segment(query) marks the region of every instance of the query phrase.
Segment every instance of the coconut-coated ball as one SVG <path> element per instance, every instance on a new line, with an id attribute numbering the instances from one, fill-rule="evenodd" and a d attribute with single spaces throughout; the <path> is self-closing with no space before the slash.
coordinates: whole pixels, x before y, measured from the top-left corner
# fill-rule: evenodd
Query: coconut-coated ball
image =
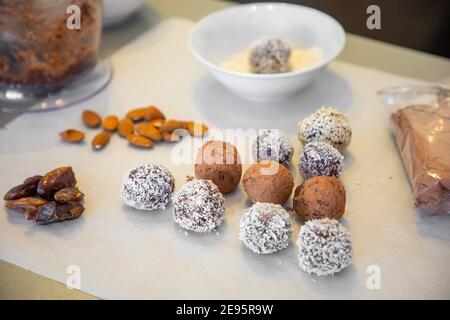
<path id="1" fill-rule="evenodd" d="M 207 232 L 212 230 L 222 223 L 225 210 L 225 198 L 216 185 L 212 181 L 208 180 L 196 179 L 185 183 L 178 192 L 174 193 L 173 197 L 174 218 L 175 222 L 185 229 L 196 232 Z"/>
<path id="2" fill-rule="evenodd" d="M 292 173 L 278 162 L 265 160 L 251 166 L 246 172 L 243 177 L 243 184 L 245 192 L 253 203 L 260 202 L 266 203 L 283 204 L 287 201 L 291 194 L 294 185 Z"/>
<path id="3" fill-rule="evenodd" d="M 299 140 L 305 144 L 309 142 L 318 141 L 322 141 L 330 143 L 332 145 L 342 153 L 347 148 L 350 143 L 352 135 L 352 131 L 350 126 L 348 117 L 343 113 L 333 108 L 327 108 L 323 107 L 313 113 L 301 121 L 298 126 L 299 132 Z"/>
<path id="4" fill-rule="evenodd" d="M 259 41 L 252 49 L 250 53 L 250 66 L 253 73 L 269 74 L 287 72 L 290 70 L 289 61 L 292 49 L 290 43 L 286 40 L 279 38 L 271 38 Z"/>
<path id="5" fill-rule="evenodd" d="M 278 130 L 266 130 L 268 129 L 259 131 L 257 136 L 252 146 L 252 155 L 256 162 L 259 162 L 263 160 L 271 160 L 276 161 L 285 166 L 288 167 L 291 161 L 293 153 L 293 148 L 287 136 L 283 133 Z"/>
<path id="6" fill-rule="evenodd" d="M 317 141 L 315 142 L 311 142 L 305 145 L 298 164 L 299 170 L 304 179 L 308 179 L 315 176 L 332 176 L 339 177 L 343 167 L 344 156 L 335 148 L 330 144 L 326 142 Z"/>
<path id="7" fill-rule="evenodd" d="M 165 208 L 170 200 L 175 185 L 174 178 L 168 170 L 162 166 L 150 164 L 146 165 L 138 166 L 132 169 L 125 175 L 121 191 L 122 196 L 126 204 L 131 207 L 142 210 L 148 210 L 165 209 Z"/>
<path id="8" fill-rule="evenodd" d="M 352 262 L 352 245 L 350 235 L 343 225 L 335 220 L 326 218 L 319 220 L 312 220 L 307 222 L 301 227 L 299 237 L 297 242 L 299 250 L 298 253 L 298 260 L 300 268 L 307 273 L 314 274 L 320 276 L 334 275 L 350 265 Z"/>
<path id="9" fill-rule="evenodd" d="M 281 205 L 268 203 L 260 203 L 258 202 L 246 210 L 240 222 L 240 232 L 239 237 L 243 244 L 252 251 L 258 254 L 268 254 L 276 252 L 285 248 L 288 246 L 292 231 L 290 216 L 289 214 Z"/>
<path id="10" fill-rule="evenodd" d="M 316 176 L 305 181 L 295 190 L 293 202 L 294 210 L 305 220 L 309 220 L 325 218 L 340 219 L 343 215 L 345 211 L 346 195 L 345 189 L 341 182 L 336 177 Z"/>
<path id="11" fill-rule="evenodd" d="M 197 178 L 200 179 L 210 180 L 217 185 L 220 191 L 225 194 L 233 191 L 239 184 L 242 174 L 242 166 L 239 154 L 235 146 L 223 141 L 215 141 L 211 140 L 204 143 L 204 144 L 197 154 L 195 166 L 195 173 Z"/>

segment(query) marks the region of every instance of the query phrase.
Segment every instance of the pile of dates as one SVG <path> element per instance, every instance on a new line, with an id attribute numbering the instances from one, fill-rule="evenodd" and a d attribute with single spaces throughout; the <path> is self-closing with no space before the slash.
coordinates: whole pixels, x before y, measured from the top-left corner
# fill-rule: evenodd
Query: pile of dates
<path id="1" fill-rule="evenodd" d="M 6 207 L 25 214 L 26 219 L 42 225 L 69 220 L 77 219 L 84 211 L 83 201 L 84 195 L 76 186 L 76 180 L 75 175 L 71 167 L 60 167 L 49 172 L 42 176 L 39 175 L 28 178 L 21 184 L 9 190 L 4 197 Z"/>

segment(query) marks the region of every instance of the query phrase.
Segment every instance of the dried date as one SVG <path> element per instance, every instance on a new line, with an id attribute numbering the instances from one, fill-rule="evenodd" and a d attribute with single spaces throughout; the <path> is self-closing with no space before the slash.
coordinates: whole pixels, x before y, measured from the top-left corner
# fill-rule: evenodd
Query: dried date
<path id="1" fill-rule="evenodd" d="M 44 225 L 57 222 L 61 222 L 67 220 L 71 220 L 79 218 L 84 211 L 83 205 L 78 201 L 72 201 L 64 203 L 59 203 L 52 201 L 40 207 L 31 214 L 27 219 L 34 220 L 37 224 Z"/>
<path id="2" fill-rule="evenodd" d="M 6 201 L 5 206 L 10 209 L 18 212 L 25 213 L 30 212 L 46 204 L 47 202 L 45 199 L 33 197 L 25 197 L 25 198 L 10 200 Z"/>
<path id="3" fill-rule="evenodd" d="M 83 199 L 84 195 L 78 188 L 74 187 L 70 187 L 68 188 L 64 188 L 55 193 L 54 198 L 56 201 L 60 202 L 79 201 Z"/>
<path id="4" fill-rule="evenodd" d="M 41 178 L 37 187 L 37 191 L 39 195 L 45 198 L 51 198 L 58 191 L 64 188 L 72 187 L 76 187 L 76 182 L 75 175 L 71 167 L 61 167 L 51 171 L 47 173 Z"/>

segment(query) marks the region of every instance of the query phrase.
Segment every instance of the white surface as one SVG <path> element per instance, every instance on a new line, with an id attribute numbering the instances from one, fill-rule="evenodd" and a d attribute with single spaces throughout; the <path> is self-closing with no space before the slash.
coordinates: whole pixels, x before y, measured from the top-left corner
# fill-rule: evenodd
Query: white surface
<path id="1" fill-rule="evenodd" d="M 290 101 L 286 101 L 276 107 L 259 105 L 236 98 L 210 77 L 188 52 L 185 39 L 192 24 L 184 20 L 175 19 L 166 21 L 111 58 L 116 74 L 109 88 L 100 95 L 81 105 L 55 112 L 22 115 L 0 132 L 0 190 L 2 194 L 22 179 L 64 165 L 73 165 L 80 187 L 86 194 L 86 212 L 79 220 L 46 226 L 38 226 L 25 221 L 19 213 L 0 210 L 0 258 L 40 274 L 65 283 L 68 276 L 65 271 L 69 265 L 79 265 L 81 269 L 81 290 L 105 298 L 289 298 L 450 298 L 450 281 L 448 275 L 450 256 L 450 216 L 425 216 L 412 210 L 410 188 L 375 94 L 379 88 L 413 82 L 413 80 L 344 63 L 335 62 L 305 91 Z M 211 126 L 221 128 L 280 128 L 289 135 L 296 148 L 294 163 L 298 160 L 300 146 L 296 138 L 296 122 L 323 104 L 334 105 L 349 114 L 354 131 L 354 138 L 346 155 L 343 179 L 348 195 L 347 209 L 343 222 L 351 233 L 354 246 L 354 263 L 350 268 L 333 277 L 319 278 L 304 273 L 297 268 L 296 245 L 300 220 L 295 217 L 293 238 L 287 249 L 271 256 L 256 256 L 238 242 L 239 219 L 248 204 L 241 187 L 237 192 L 226 196 L 227 207 L 224 224 L 215 232 L 204 235 L 186 233 L 173 224 L 170 206 L 165 212 L 143 213 L 124 207 L 120 194 L 121 179 L 125 171 L 134 165 L 153 162 L 167 166 L 175 174 L 177 190 L 188 175 L 193 175 L 193 165 L 175 165 L 169 161 L 173 146 L 159 145 L 151 151 L 133 149 L 121 138 L 114 136 L 109 146 L 101 152 L 93 152 L 89 146 L 68 145 L 61 142 L 57 133 L 69 127 L 83 128 L 79 115 L 84 108 L 92 108 L 103 115 L 110 114 L 124 115 L 130 108 L 151 103 L 161 106 L 167 116 L 182 119 L 202 119 Z M 377 264 L 381 269 L 381 290 L 368 290 L 366 268 Z M 296 167 L 291 166 L 297 185 L 301 182 Z M 87 130 L 88 142 L 95 132 Z"/>
<path id="2" fill-rule="evenodd" d="M 134 12 L 143 4 L 144 0 L 103 0 L 103 25 L 107 26 L 111 26 L 117 24 L 121 22 L 127 18 Z"/>
<path id="3" fill-rule="evenodd" d="M 341 25 L 333 18 L 317 10 L 303 6 L 288 4 L 262 3 L 236 6 L 216 12 L 197 22 L 189 36 L 189 47 L 194 56 L 205 65 L 211 74 L 224 85 L 241 97 L 255 101 L 273 101 L 292 96 L 311 82 L 339 53 L 343 49 L 345 42 L 345 34 Z M 274 74 L 263 74 L 242 73 L 228 70 L 221 67 L 222 63 L 234 55 L 241 52 L 251 44 L 258 40 L 269 37 L 282 37 L 292 42 L 294 46 L 304 48 L 317 46 L 323 50 L 323 60 L 318 64 L 300 71 Z"/>

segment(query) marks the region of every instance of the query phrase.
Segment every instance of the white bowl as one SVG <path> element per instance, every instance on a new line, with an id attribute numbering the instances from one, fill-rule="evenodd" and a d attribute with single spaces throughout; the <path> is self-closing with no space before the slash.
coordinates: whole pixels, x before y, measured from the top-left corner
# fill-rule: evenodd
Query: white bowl
<path id="1" fill-rule="evenodd" d="M 144 0 L 103 0 L 103 26 L 110 26 L 115 25 L 120 23 L 130 16 L 134 12 L 143 4 Z"/>
<path id="2" fill-rule="evenodd" d="M 190 33 L 188 42 L 190 50 L 195 57 L 208 68 L 209 72 L 226 87 L 239 96 L 249 100 L 265 102 L 283 99 L 298 93 L 304 87 L 341 52 L 345 44 L 346 37 L 344 29 L 334 18 L 320 11 L 304 6 L 281 3 L 256 3 L 258 4 L 239 5 L 213 13 L 197 22 Z M 221 64 L 235 54 L 241 52 L 256 40 L 268 37 L 279 37 L 286 38 L 296 46 L 305 47 L 317 46 L 323 50 L 323 59 L 319 64 L 300 71 L 272 74 L 257 74 L 232 71 L 222 68 Z"/>

